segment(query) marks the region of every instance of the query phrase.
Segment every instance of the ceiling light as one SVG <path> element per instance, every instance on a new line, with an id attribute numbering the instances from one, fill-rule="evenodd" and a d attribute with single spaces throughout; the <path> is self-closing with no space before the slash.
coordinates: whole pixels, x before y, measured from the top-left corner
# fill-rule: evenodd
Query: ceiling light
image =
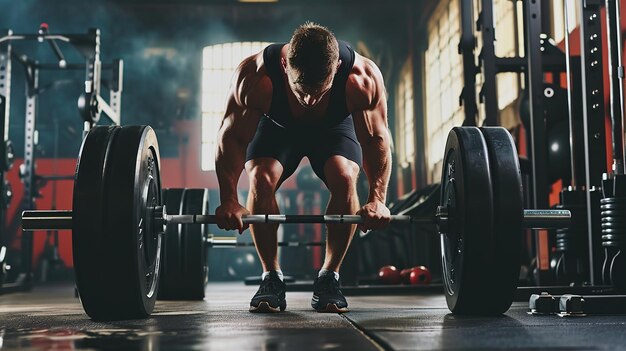
<path id="1" fill-rule="evenodd" d="M 238 0 L 239 2 L 244 3 L 275 3 L 279 1 L 277 0 Z"/>

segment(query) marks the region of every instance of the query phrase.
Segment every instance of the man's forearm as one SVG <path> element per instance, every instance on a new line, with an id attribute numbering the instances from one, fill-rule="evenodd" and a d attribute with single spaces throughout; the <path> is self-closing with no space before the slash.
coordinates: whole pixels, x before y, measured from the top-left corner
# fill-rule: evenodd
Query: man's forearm
<path id="1" fill-rule="evenodd" d="M 247 145 L 246 145 L 234 141 L 230 142 L 223 142 L 218 148 L 216 156 L 216 170 L 220 191 L 220 202 L 223 203 L 227 201 L 238 201 L 237 190 L 237 184 L 244 167 L 245 161 L 245 157 Z"/>
<path id="2" fill-rule="evenodd" d="M 388 138 L 382 137 L 373 137 L 370 141 L 362 145 L 364 164 L 364 169 L 369 182 L 369 191 L 368 202 L 377 201 L 384 203 L 386 202 L 387 191 L 391 170 L 391 152 Z"/>

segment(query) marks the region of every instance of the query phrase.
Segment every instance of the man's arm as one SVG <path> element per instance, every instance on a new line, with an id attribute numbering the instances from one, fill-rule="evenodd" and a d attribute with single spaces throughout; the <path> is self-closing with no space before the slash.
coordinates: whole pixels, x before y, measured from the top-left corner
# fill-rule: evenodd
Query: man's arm
<path id="1" fill-rule="evenodd" d="M 271 97 L 271 83 L 265 73 L 261 53 L 244 59 L 234 74 L 230 92 L 227 100 L 225 113 L 218 132 L 218 143 L 216 153 L 216 170 L 220 191 L 221 204 L 232 200 L 237 202 L 237 184 L 245 163 L 246 149 L 254 136 L 263 110 L 268 108 L 267 104 L 268 96 Z"/>
<path id="2" fill-rule="evenodd" d="M 378 229 L 387 225 L 390 220 L 390 211 L 385 205 L 389 180 L 391 171 L 391 157 L 390 138 L 387 120 L 387 98 L 382 75 L 377 66 L 371 61 L 365 58 L 360 58 L 363 59 L 359 74 L 355 74 L 350 84 L 353 90 L 352 94 L 348 91 L 348 97 L 353 99 L 349 104 L 354 122 L 356 134 L 362 149 L 363 159 L 363 165 L 369 184 L 369 193 L 367 202 L 358 212 L 364 219 L 363 224 L 359 226 L 361 230 Z"/>
<path id="3" fill-rule="evenodd" d="M 244 167 L 247 147 L 255 135 L 262 112 L 267 110 L 271 99 L 271 82 L 265 73 L 262 63 L 262 55 L 258 54 L 243 61 L 235 73 L 231 91 L 227 102 L 226 111 L 218 133 L 218 143 L 216 153 L 216 172 L 218 180 L 220 193 L 220 205 L 216 210 L 216 222 L 219 228 L 230 230 L 238 229 L 241 234 L 248 226 L 243 223 L 242 216 L 250 212 L 238 203 L 237 184 Z"/>
<path id="4" fill-rule="evenodd" d="M 228 102 L 226 112 L 221 124 L 218 134 L 218 142 L 216 154 L 216 170 L 220 191 L 220 202 L 225 203 L 231 201 L 238 202 L 237 193 L 237 184 L 244 167 L 247 147 L 254 136 L 261 115 L 260 111 L 243 107 L 239 105 L 234 97 L 231 97 Z"/>
<path id="5" fill-rule="evenodd" d="M 364 95 L 362 107 L 352 112 L 357 137 L 362 148 L 363 158 L 363 167 L 369 182 L 369 194 L 367 203 L 377 201 L 384 204 L 386 200 L 387 189 L 391 171 L 391 157 L 390 138 L 387 119 L 387 98 L 381 73 L 373 63 L 369 63 L 370 69 L 368 80 L 363 86 L 369 87 Z"/>

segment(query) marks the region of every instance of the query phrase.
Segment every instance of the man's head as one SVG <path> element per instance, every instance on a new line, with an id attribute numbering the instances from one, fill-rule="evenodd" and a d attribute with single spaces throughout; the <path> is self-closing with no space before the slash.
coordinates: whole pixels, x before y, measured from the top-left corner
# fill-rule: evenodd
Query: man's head
<path id="1" fill-rule="evenodd" d="M 282 61 L 291 89 L 304 107 L 312 107 L 319 102 L 324 95 L 330 90 L 334 76 L 340 63 L 338 43 L 334 36 L 327 28 L 317 24 L 307 22 L 296 29 L 290 41 L 286 60 Z"/>

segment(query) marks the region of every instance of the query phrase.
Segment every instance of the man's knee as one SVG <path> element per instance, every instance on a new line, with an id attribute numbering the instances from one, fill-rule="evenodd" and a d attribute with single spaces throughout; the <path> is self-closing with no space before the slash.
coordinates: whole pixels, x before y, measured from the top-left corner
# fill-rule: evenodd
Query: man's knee
<path id="1" fill-rule="evenodd" d="M 282 170 L 280 164 L 276 161 L 273 162 L 269 161 L 267 162 L 251 162 L 245 166 L 248 173 L 250 181 L 250 190 L 259 193 L 274 193 L 279 181 Z"/>
<path id="2" fill-rule="evenodd" d="M 326 182 L 331 193 L 337 195 L 352 193 L 356 188 L 356 183 L 358 179 L 360 168 L 355 162 L 343 158 L 339 158 L 328 162 L 325 167 Z"/>

